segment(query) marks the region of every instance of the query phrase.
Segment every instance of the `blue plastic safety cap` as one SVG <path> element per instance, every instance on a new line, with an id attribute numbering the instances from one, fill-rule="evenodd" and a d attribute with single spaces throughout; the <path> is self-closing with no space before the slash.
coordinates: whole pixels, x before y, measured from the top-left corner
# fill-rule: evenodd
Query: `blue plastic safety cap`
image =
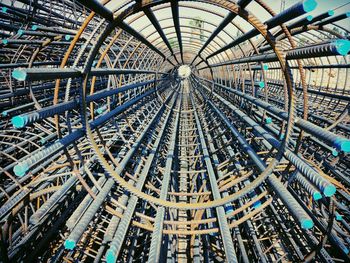
<path id="1" fill-rule="evenodd" d="M 116 262 L 116 258 L 113 252 L 114 251 L 108 250 L 106 254 L 106 262 L 108 263 L 112 263 Z"/>
<path id="2" fill-rule="evenodd" d="M 21 128 L 25 126 L 27 118 L 26 116 L 16 116 L 12 118 L 11 121 L 14 127 L 17 128 Z"/>
<path id="3" fill-rule="evenodd" d="M 74 240 L 67 239 L 64 244 L 65 248 L 71 250 L 75 248 L 75 244 L 76 245 Z"/>
<path id="4" fill-rule="evenodd" d="M 337 155 L 338 157 L 338 151 L 336 149 L 332 149 L 332 155 L 336 157 Z"/>
<path id="5" fill-rule="evenodd" d="M 317 6 L 317 2 L 314 0 L 304 0 L 303 3 L 303 10 L 306 12 L 310 12 L 314 10 Z"/>
<path id="6" fill-rule="evenodd" d="M 312 15 L 309 15 L 309 17 L 308 15 L 306 19 L 309 21 L 312 21 L 313 17 Z"/>
<path id="7" fill-rule="evenodd" d="M 12 77 L 16 79 L 16 80 L 23 81 L 26 79 L 27 73 L 22 69 L 15 69 L 14 71 L 13 69 L 12 76 Z"/>
<path id="8" fill-rule="evenodd" d="M 339 221 L 343 220 L 343 216 L 337 213 L 336 212 L 336 217 L 335 217 L 337 221 Z"/>
<path id="9" fill-rule="evenodd" d="M 316 200 L 322 199 L 322 196 L 320 192 L 317 191 L 313 193 L 313 199 Z"/>
<path id="10" fill-rule="evenodd" d="M 344 56 L 348 54 L 350 50 L 350 41 L 348 40 L 343 39 L 339 39 L 334 42 L 336 49 L 337 53 L 340 55 Z"/>
<path id="11" fill-rule="evenodd" d="M 345 153 L 350 152 L 350 140 L 344 140 L 341 145 L 341 147 L 342 151 L 347 152 Z"/>
<path id="12" fill-rule="evenodd" d="M 260 207 L 261 205 L 261 201 L 255 201 L 257 202 L 253 203 L 252 207 L 256 209 Z"/>
<path id="13" fill-rule="evenodd" d="M 330 197 L 334 195 L 336 191 L 336 187 L 334 185 L 330 184 L 326 186 L 323 190 L 324 195 L 328 197 Z"/>
<path id="14" fill-rule="evenodd" d="M 329 16 L 333 16 L 334 14 L 334 10 L 329 10 L 328 13 Z"/>
<path id="15" fill-rule="evenodd" d="M 17 176 L 21 177 L 25 175 L 28 169 L 28 166 L 26 165 L 16 164 L 18 165 L 14 166 L 13 170 L 16 176 Z"/>
<path id="16" fill-rule="evenodd" d="M 350 140 L 345 138 L 339 138 L 335 140 L 334 146 L 335 148 L 342 151 L 346 153 L 350 152 Z"/>
<path id="17" fill-rule="evenodd" d="M 301 222 L 301 227 L 304 229 L 308 229 L 312 228 L 314 224 L 312 220 L 310 219 L 306 219 Z"/>

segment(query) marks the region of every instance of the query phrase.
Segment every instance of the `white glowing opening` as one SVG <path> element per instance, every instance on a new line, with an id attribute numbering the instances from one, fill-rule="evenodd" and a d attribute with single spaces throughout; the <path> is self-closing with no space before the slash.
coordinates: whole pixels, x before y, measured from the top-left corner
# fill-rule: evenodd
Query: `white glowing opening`
<path id="1" fill-rule="evenodd" d="M 178 73 L 179 77 L 184 78 L 188 78 L 190 76 L 191 72 L 191 68 L 187 65 L 181 65 L 178 69 Z"/>

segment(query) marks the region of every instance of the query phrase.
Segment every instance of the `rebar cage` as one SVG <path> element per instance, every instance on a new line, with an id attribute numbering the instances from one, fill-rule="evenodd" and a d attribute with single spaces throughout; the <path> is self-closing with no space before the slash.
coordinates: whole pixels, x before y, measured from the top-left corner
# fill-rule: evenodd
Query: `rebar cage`
<path id="1" fill-rule="evenodd" d="M 198 1 L 130 0 L 1 0 L 0 7 L 0 217 L 1 223 L 0 262 L 304 262 L 349 262 L 350 224 L 350 131 L 349 30 L 350 2 L 339 0 L 330 3 L 320 0 L 287 1 L 247 0 L 204 0 Z"/>

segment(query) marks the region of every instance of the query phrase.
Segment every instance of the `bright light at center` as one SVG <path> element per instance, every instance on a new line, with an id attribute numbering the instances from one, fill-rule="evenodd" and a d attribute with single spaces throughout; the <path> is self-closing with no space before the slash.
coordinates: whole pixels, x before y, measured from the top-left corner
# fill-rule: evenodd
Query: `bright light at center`
<path id="1" fill-rule="evenodd" d="M 179 77 L 184 78 L 188 78 L 190 76 L 191 72 L 191 68 L 187 65 L 183 65 L 178 68 L 178 73 Z"/>

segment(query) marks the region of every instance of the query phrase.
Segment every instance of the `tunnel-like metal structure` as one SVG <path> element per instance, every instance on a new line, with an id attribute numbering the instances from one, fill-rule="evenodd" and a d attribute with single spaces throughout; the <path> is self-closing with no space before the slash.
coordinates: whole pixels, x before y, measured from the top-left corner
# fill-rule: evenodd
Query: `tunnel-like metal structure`
<path id="1" fill-rule="evenodd" d="M 282 10 L 264 0 L 205 0 L 197 1 L 135 0 L 71 0 L 0 0 L 0 219 L 1 225 L 0 262 L 307 262 L 349 262 L 350 232 L 350 144 L 349 13 L 330 10 L 313 15 L 317 9 L 317 0 L 296 1 Z"/>

